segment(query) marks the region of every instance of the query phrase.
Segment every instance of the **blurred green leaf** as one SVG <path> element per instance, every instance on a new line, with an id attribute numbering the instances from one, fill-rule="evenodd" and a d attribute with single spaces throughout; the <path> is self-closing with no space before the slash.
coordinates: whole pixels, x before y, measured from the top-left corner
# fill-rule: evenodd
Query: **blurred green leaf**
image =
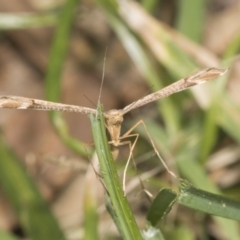
<path id="1" fill-rule="evenodd" d="M 28 175 L 20 161 L 6 145 L 1 139 L 0 142 L 0 183 L 5 193 L 13 206 L 15 210 L 19 220 L 24 230 L 32 239 L 36 240 L 49 239 L 54 240 L 65 239 L 63 234 L 60 229 L 55 219 L 51 213 L 47 205 L 42 198 L 31 178 Z"/>
<path id="2" fill-rule="evenodd" d="M 227 198 L 223 196 L 215 194 L 195 188 L 190 184 L 186 182 L 183 182 L 181 186 L 180 192 L 178 198 L 178 202 L 185 206 L 192 208 L 196 210 L 204 212 L 213 215 L 219 216 L 230 219 L 240 221 L 240 202 L 232 199 Z"/>
<path id="3" fill-rule="evenodd" d="M 55 34 L 51 49 L 48 68 L 46 76 L 46 88 L 45 88 L 47 100 L 57 102 L 59 102 L 60 98 L 61 90 L 61 77 L 65 59 L 67 54 L 70 33 L 72 24 L 74 20 L 76 9 L 79 3 L 79 0 L 68 0 L 63 8 L 62 12 L 59 18 L 59 22 Z M 68 128 L 66 123 L 59 112 L 50 112 L 49 114 L 53 125 L 59 135 L 64 143 L 70 148 L 74 151 L 81 155 L 86 156 L 87 154 L 85 145 L 76 139 L 70 136 L 68 132 Z"/>
<path id="4" fill-rule="evenodd" d="M 19 240 L 21 239 L 15 236 L 0 229 L 0 239 L 3 240 Z"/>
<path id="5" fill-rule="evenodd" d="M 38 14 L 32 13 L 0 13 L 0 30 L 24 29 L 35 28 L 40 27 L 44 27 L 48 26 L 48 27 L 56 25 L 57 22 L 59 17 L 59 14 L 55 12 L 51 12 L 51 13 Z"/>
<path id="6" fill-rule="evenodd" d="M 98 216 L 95 201 L 93 201 L 92 196 L 91 197 L 88 193 L 87 197 L 85 194 L 84 209 L 84 239 L 92 240 L 99 239 L 97 231 L 98 227 Z"/>
<path id="7" fill-rule="evenodd" d="M 179 8 L 178 16 L 176 20 L 176 27 L 178 31 L 184 34 L 184 35 L 197 42 L 199 42 L 203 39 L 200 38 L 202 37 L 203 25 L 206 22 L 204 21 L 206 6 L 206 0 L 197 0 L 191 1 L 185 0 L 181 0 L 179 1 L 178 2 L 178 10 Z"/>
<path id="8" fill-rule="evenodd" d="M 159 0 L 141 0 L 141 3 L 144 9 L 146 9 L 146 11 L 147 11 L 151 14 L 152 12 L 153 14 L 156 9 L 157 5 L 158 5 L 163 1 Z"/>

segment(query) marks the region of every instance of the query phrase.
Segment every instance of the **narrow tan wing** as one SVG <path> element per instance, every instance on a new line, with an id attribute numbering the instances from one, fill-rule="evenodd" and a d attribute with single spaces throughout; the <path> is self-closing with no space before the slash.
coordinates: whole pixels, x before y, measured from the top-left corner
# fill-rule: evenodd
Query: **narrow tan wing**
<path id="1" fill-rule="evenodd" d="M 146 104 L 168 96 L 180 91 L 184 90 L 190 87 L 200 84 L 218 77 L 224 74 L 228 69 L 209 68 L 205 68 L 205 69 L 199 71 L 193 74 L 174 83 L 154 93 L 148 95 L 131 104 L 126 106 L 123 110 L 123 114 L 124 114 L 134 109 L 142 106 Z"/>
<path id="2" fill-rule="evenodd" d="M 7 95 L 9 96 L 0 96 L 0 108 L 22 109 L 42 110 L 47 111 L 52 111 L 69 112 L 73 112 L 85 114 L 96 114 L 97 111 L 94 109 L 74 105 L 70 105 L 52 102 L 41 100 L 22 97 L 17 96 L 13 96 Z"/>

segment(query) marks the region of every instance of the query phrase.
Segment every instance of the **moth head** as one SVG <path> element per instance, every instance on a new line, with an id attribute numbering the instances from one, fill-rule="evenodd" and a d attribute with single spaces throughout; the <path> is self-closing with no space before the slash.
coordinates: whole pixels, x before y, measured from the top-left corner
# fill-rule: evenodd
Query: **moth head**
<path id="1" fill-rule="evenodd" d="M 105 116 L 106 122 L 108 126 L 117 126 L 121 125 L 123 121 L 123 117 L 122 110 L 111 110 L 107 112 L 106 112 Z"/>

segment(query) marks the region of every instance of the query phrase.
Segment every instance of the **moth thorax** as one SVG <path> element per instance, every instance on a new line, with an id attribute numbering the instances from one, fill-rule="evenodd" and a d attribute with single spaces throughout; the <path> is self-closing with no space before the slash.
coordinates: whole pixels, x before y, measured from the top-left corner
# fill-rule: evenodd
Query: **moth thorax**
<path id="1" fill-rule="evenodd" d="M 106 122 L 106 126 L 110 135 L 110 137 L 114 146 L 118 146 L 119 144 L 119 138 L 121 129 L 121 125 L 123 121 L 123 119 L 122 112 L 119 110 L 112 110 L 108 112 L 107 112 L 105 116 Z"/>

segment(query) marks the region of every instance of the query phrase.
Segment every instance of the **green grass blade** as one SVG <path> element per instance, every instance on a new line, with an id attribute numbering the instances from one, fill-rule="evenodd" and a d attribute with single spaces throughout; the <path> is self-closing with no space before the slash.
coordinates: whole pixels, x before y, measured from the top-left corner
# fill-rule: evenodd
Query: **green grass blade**
<path id="1" fill-rule="evenodd" d="M 230 240 L 238 240 L 240 236 L 239 231 L 239 227 L 237 222 L 232 220 L 220 217 L 214 216 L 213 217 L 213 218 L 218 225 L 220 226 L 225 237 Z M 180 203 L 186 206 L 186 204 L 188 205 L 189 203 L 185 203 L 194 196 L 199 194 L 201 196 L 195 197 L 200 201 L 199 204 L 198 208 L 203 208 L 203 212 L 204 212 L 204 208 L 209 208 L 209 206 L 210 200 L 206 201 L 202 196 L 206 194 L 206 193 L 211 195 L 209 196 L 218 196 L 220 195 L 213 194 L 205 191 L 199 190 L 196 195 L 195 191 L 194 189 L 185 199 L 185 195 L 181 192 Z M 214 214 L 215 210 L 216 212 L 218 211 L 218 207 L 223 211 L 221 212 L 225 212 L 225 208 L 221 205 L 221 201 L 220 204 L 215 198 L 214 202 L 216 202 L 219 204 L 215 204 L 214 211 L 212 210 L 210 214 Z M 235 202 L 237 201 L 233 201 L 233 206 L 238 206 L 238 203 Z M 227 199 L 223 197 L 223 202 Z M 225 202 L 229 203 L 227 202 L 232 202 L 232 200 L 228 201 Z M 190 187 L 189 186 L 188 184 L 186 188 Z M 205 205 L 201 207 L 201 204 Z"/>
<path id="2" fill-rule="evenodd" d="M 22 227 L 32 240 L 36 240 L 49 239 L 54 240 L 65 239 L 63 234 L 60 229 L 55 219 L 51 213 L 48 207 L 42 198 L 36 187 L 33 183 L 33 181 L 28 175 L 18 159 L 5 144 L 1 139 L 0 141 L 0 184 L 15 210 Z"/>
<path id="3" fill-rule="evenodd" d="M 219 114 L 218 113 L 222 114 L 222 110 L 220 108 L 219 103 L 219 99 L 224 99 L 226 85 L 228 77 L 228 74 L 225 74 L 225 75 L 217 79 L 211 92 L 212 100 L 211 106 L 205 111 L 205 115 L 203 129 L 201 136 L 200 148 L 199 155 L 200 162 L 204 163 L 207 161 L 208 157 L 218 140 L 218 125 L 217 118 Z"/>
<path id="4" fill-rule="evenodd" d="M 141 0 L 141 4 L 144 8 L 144 9 L 150 13 L 151 14 L 152 12 L 153 14 L 156 9 L 158 4 L 159 5 L 161 2 L 161 0 Z"/>
<path id="5" fill-rule="evenodd" d="M 52 101 L 59 102 L 60 98 L 61 88 L 61 76 L 64 63 L 68 48 L 69 38 L 72 24 L 74 20 L 75 14 L 76 9 L 79 3 L 79 0 L 68 0 L 63 8 L 62 12 L 59 19 L 59 23 L 57 27 L 52 45 L 47 73 L 46 78 L 46 99 Z M 64 143 L 70 148 L 76 152 L 81 155 L 86 155 L 86 151 L 83 144 L 82 144 L 77 140 L 73 138 L 69 135 L 67 125 L 63 119 L 61 114 L 57 112 L 50 112 L 49 114 L 53 125 L 59 135 Z"/>
<path id="6" fill-rule="evenodd" d="M 110 149 L 107 139 L 106 135 L 106 131 L 104 123 L 105 123 L 101 108 L 102 107 L 98 106 L 98 116 L 90 115 L 93 136 L 97 154 L 99 159 L 100 169 L 101 173 L 103 177 L 107 192 L 109 194 L 112 204 L 114 210 L 119 223 L 121 230 L 122 235 L 123 233 L 123 238 L 128 240 L 135 239 L 133 240 L 142 239 L 140 231 L 133 216 L 126 198 L 124 195 L 120 181 L 117 172 L 116 168 Z"/>
<path id="7" fill-rule="evenodd" d="M 182 184 L 180 193 L 178 197 L 178 202 L 185 206 L 192 208 L 196 210 L 204 212 L 213 215 L 231 219 L 234 220 L 240 221 L 240 202 L 232 199 L 227 198 L 223 196 L 215 194 L 205 191 L 196 188 L 187 183 L 183 183 L 185 184 Z"/>
<path id="8" fill-rule="evenodd" d="M 151 224 L 152 226 L 156 226 L 159 221 L 170 211 L 172 206 L 176 200 L 177 198 L 177 193 L 173 191 L 170 189 L 162 189 L 154 199 L 150 207 L 147 215 L 147 219 Z"/>
<path id="9" fill-rule="evenodd" d="M 63 7 L 63 9 L 59 17 L 59 22 L 56 29 L 51 49 L 48 68 L 46 78 L 46 96 L 48 100 L 54 101 L 58 101 L 60 96 L 61 88 L 60 82 L 61 80 L 62 70 L 67 52 L 68 48 L 69 38 L 72 25 L 73 21 L 74 21 L 76 8 L 79 3 L 79 0 L 68 0 Z"/>
<path id="10" fill-rule="evenodd" d="M 15 14 L 9 13 L 1 13 L 0 16 L 0 30 L 24 29 L 26 29 L 40 27 L 47 27 L 56 25 L 59 16 L 57 12 L 53 12 L 51 13 L 46 13 L 39 15 L 40 14 L 30 13 L 18 13 L 20 14 L 14 13 Z"/>
<path id="11" fill-rule="evenodd" d="M 0 229 L 0 239 L 3 240 L 19 240 L 21 239 L 15 236 Z"/>
<path id="12" fill-rule="evenodd" d="M 84 207 L 84 239 L 92 240 L 96 240 L 99 239 L 97 231 L 98 221 L 98 216 L 95 202 L 90 195 L 86 195 L 88 196 L 85 196 Z"/>
<path id="13" fill-rule="evenodd" d="M 230 61 L 234 60 L 231 58 L 233 58 L 237 55 L 238 55 L 239 50 L 240 46 L 240 34 L 238 33 L 228 45 L 228 47 L 227 47 L 225 52 L 223 58 L 226 62 L 230 60 Z"/>
<path id="14" fill-rule="evenodd" d="M 121 236 L 124 236 L 124 232 L 122 231 L 121 224 L 118 217 L 117 216 L 111 201 L 110 197 L 107 194 L 106 199 L 106 207 L 108 212 L 111 216 Z"/>
<path id="15" fill-rule="evenodd" d="M 224 96 L 224 98 L 222 101 L 221 107 L 222 107 L 218 112 L 217 121 L 220 126 L 232 137 L 239 143 L 240 143 L 240 123 L 239 125 L 240 119 L 240 109 L 239 105 L 232 100 L 229 96 Z"/>
<path id="16" fill-rule="evenodd" d="M 181 0 L 178 2 L 179 10 L 178 17 L 176 20 L 177 24 L 176 28 L 182 33 L 186 36 L 195 41 L 198 42 L 201 40 L 204 21 L 204 17 L 206 8 L 206 1 L 204 0 L 197 0 L 191 1 L 185 0 Z"/>
<path id="17" fill-rule="evenodd" d="M 218 105 L 214 104 L 212 104 L 212 106 L 206 111 L 206 115 L 205 115 L 203 128 L 201 142 L 200 144 L 201 146 L 199 153 L 199 156 L 200 162 L 204 163 L 207 161 L 208 157 L 216 143 L 218 139 L 218 127 L 216 122 L 216 118 L 218 109 Z"/>

